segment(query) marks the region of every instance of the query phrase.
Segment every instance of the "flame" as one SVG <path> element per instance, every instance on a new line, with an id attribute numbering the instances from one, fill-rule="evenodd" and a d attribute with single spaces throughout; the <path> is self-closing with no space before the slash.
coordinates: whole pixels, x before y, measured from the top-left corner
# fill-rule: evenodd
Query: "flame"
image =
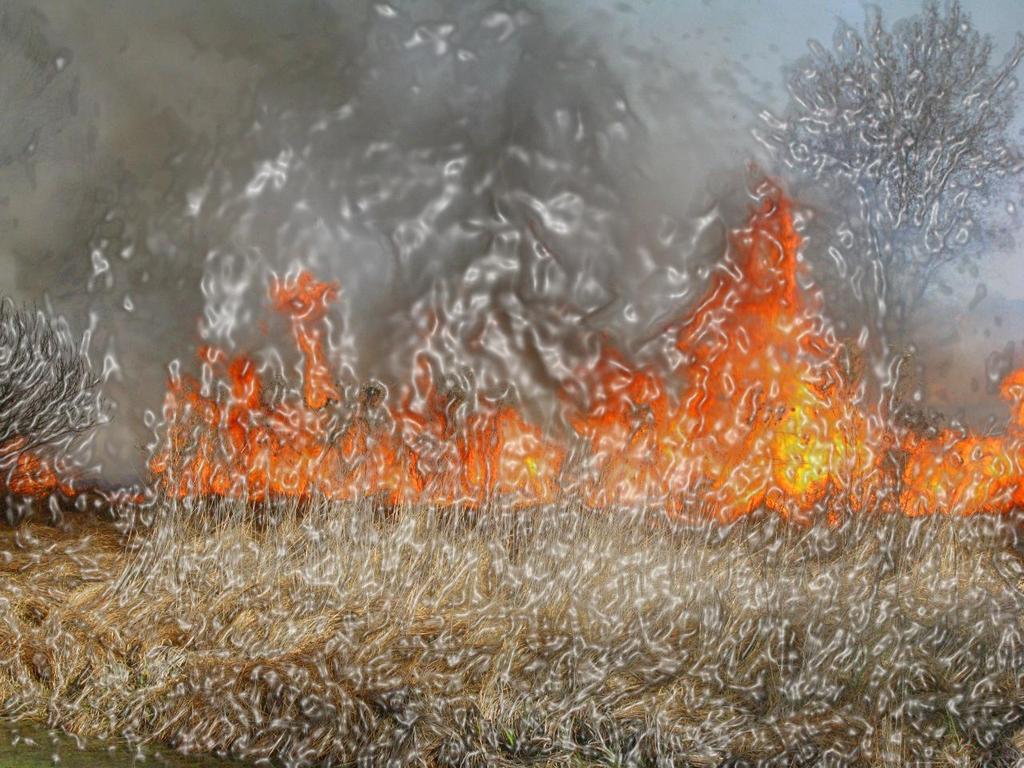
<path id="1" fill-rule="evenodd" d="M 322 330 L 315 324 L 323 320 L 329 305 L 337 297 L 339 288 L 336 284 L 318 282 L 309 272 L 300 272 L 294 281 L 279 281 L 275 275 L 270 292 L 275 309 L 290 316 L 294 339 L 305 360 L 304 382 L 304 395 L 306 406 L 318 410 L 331 401 L 338 401 L 340 396 L 331 379 L 331 373 L 323 346 Z"/>
<path id="2" fill-rule="evenodd" d="M 67 496 L 74 496 L 77 492 L 71 479 L 64 473 L 58 474 L 51 461 L 26 447 L 28 441 L 23 437 L 17 437 L 0 446 L 0 467 L 6 475 L 0 481 L 0 489 L 13 494 L 25 496 L 44 497 L 58 491 Z"/>
<path id="3" fill-rule="evenodd" d="M 651 372 L 631 370 L 614 351 L 607 352 L 596 370 L 602 395 L 594 408 L 573 423 L 576 430 L 593 444 L 603 478 L 587 495 L 591 504 L 657 498 L 682 511 L 699 488 L 699 504 L 719 518 L 734 518 L 764 504 L 788 516 L 806 510 L 825 498 L 863 505 L 880 478 L 881 441 L 874 437 L 835 361 L 839 348 L 815 302 L 804 302 L 797 287 L 799 236 L 795 230 L 789 201 L 777 194 L 768 196 L 752 216 L 748 228 L 733 235 L 730 262 L 713 281 L 707 295 L 679 329 L 677 346 L 688 361 L 689 381 L 672 407 L 663 383 Z"/>
<path id="4" fill-rule="evenodd" d="M 811 512 L 886 508 L 897 502 L 907 514 L 1003 511 L 1024 502 L 1024 370 L 1005 381 L 1002 394 L 1013 404 L 1013 420 L 1005 435 L 981 437 L 947 431 L 929 439 L 900 428 L 879 407 L 864 404 L 859 383 L 844 375 L 838 362 L 841 346 L 823 312 L 822 298 L 799 287 L 801 241 L 789 199 L 770 184 L 745 228 L 732 234 L 728 255 L 700 304 L 677 324 L 676 346 L 687 362 L 685 384 L 675 389 L 653 370 L 632 365 L 608 342 L 595 365 L 579 374 L 590 378 L 592 396 L 585 406 L 568 403 L 571 434 L 550 434 L 530 423 L 513 401 L 441 390 L 424 360 L 415 361 L 413 382 L 394 406 L 381 391 L 369 387 L 352 403 L 333 376 L 326 344 L 328 311 L 341 294 L 338 284 L 321 282 L 308 272 L 270 281 L 270 305 L 288 319 L 295 344 L 303 359 L 301 388 L 269 402 L 261 372 L 253 360 L 210 347 L 200 348 L 203 380 L 176 374 L 170 379 L 164 407 L 165 436 L 149 465 L 162 488 L 177 495 L 300 496 L 320 494 L 339 499 L 380 497 L 391 503 L 410 501 L 477 507 L 495 500 L 514 505 L 547 503 L 569 493 L 594 506 L 657 504 L 678 513 L 700 512 L 726 521 L 763 506 L 797 519 Z"/>
<path id="5" fill-rule="evenodd" d="M 798 288 L 800 235 L 796 232 L 790 202 L 780 195 L 771 195 L 753 215 L 749 227 L 733 236 L 734 265 L 715 281 L 706 299 L 684 323 L 677 346 L 690 360 L 691 382 L 681 401 L 679 449 L 701 459 L 696 475 L 705 479 L 716 506 L 730 516 L 747 513 L 762 503 L 787 515 L 807 509 L 825 498 L 861 506 L 878 483 L 883 443 L 872 431 L 850 383 L 845 381 L 836 362 L 839 346 L 821 311 L 821 298 L 804 298 Z"/>
<path id="6" fill-rule="evenodd" d="M 897 508 L 909 515 L 1003 513 L 1024 504 L 1024 368 L 1005 377 L 1000 393 L 1012 409 L 1005 433 L 981 436 L 949 427 L 930 437 L 900 426 L 878 405 L 865 403 L 860 383 L 838 365 L 841 346 L 824 313 L 821 295 L 800 288 L 802 241 L 789 199 L 768 183 L 745 228 L 732 233 L 727 254 L 702 299 L 675 327 L 676 346 L 686 363 L 684 385 L 676 387 L 653 369 L 635 366 L 606 339 L 595 364 L 576 374 L 588 381 L 589 401 L 581 405 L 562 392 L 569 432 L 553 434 L 529 422 L 513 398 L 461 392 L 437 384 L 425 354 L 414 360 L 412 380 L 394 404 L 380 387 L 366 387 L 356 398 L 345 394 L 331 366 L 329 311 L 342 289 L 305 271 L 269 281 L 269 305 L 287 320 L 300 360 L 301 386 L 277 393 L 256 360 L 212 346 L 199 347 L 200 378 L 173 370 L 164 399 L 162 440 L 148 463 L 158 489 L 176 496 L 206 495 L 248 497 L 323 495 L 335 499 L 379 498 L 388 503 L 418 502 L 479 508 L 493 502 L 514 506 L 546 504 L 571 495 L 594 507 L 654 505 L 681 515 L 701 514 L 728 521 L 763 506 L 796 520 L 823 510 L 833 519 L 846 511 Z M 73 479 L 19 436 L 0 447 L 1 490 L 21 496 L 77 495 Z"/>
<path id="7" fill-rule="evenodd" d="M 7 488 L 11 493 L 28 496 L 43 496 L 53 492 L 60 488 L 68 489 L 60 483 L 55 472 L 45 460 L 31 453 L 26 452 L 20 454 L 14 467 L 7 481 Z M 70 490 L 69 495 L 74 492 Z"/>
<path id="8" fill-rule="evenodd" d="M 906 513 L 913 516 L 923 515 L 937 509 L 956 514 L 969 515 L 985 512 L 1004 513 L 1024 504 L 1024 368 L 1007 375 L 1001 386 L 1000 395 L 1012 405 L 1011 420 L 1005 435 L 979 437 L 950 429 L 943 430 L 935 439 L 921 439 L 910 434 L 905 445 L 909 457 L 904 470 L 900 505 Z"/>

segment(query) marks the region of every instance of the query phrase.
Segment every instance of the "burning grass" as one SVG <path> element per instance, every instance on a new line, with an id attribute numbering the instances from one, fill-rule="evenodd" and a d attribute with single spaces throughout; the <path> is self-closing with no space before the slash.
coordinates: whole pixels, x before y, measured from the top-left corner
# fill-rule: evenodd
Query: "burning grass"
<path id="1" fill-rule="evenodd" d="M 63 530 L 30 522 L 2 532 L 0 599 L 0 698 L 5 716 L 43 720 L 77 734 L 151 739 L 194 752 L 226 753 L 249 760 L 271 758 L 287 765 L 908 765 L 1010 765 L 1020 756 L 1012 742 L 1024 714 L 1022 611 L 1024 594 L 1020 516 L 956 518 L 857 515 L 833 524 L 798 525 L 759 513 L 728 526 L 676 524 L 657 514 L 622 516 L 564 505 L 507 511 L 452 511 L 307 499 L 245 504 L 223 499 L 162 501 L 153 522 L 118 534 L 115 525 L 73 517 Z"/>

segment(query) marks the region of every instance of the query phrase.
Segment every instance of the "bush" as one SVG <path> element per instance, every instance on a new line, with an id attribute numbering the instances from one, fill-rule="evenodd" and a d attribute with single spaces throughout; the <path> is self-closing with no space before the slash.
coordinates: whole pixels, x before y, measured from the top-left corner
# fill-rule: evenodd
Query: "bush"
<path id="1" fill-rule="evenodd" d="M 101 378 L 93 368 L 83 345 L 76 346 L 64 321 L 53 319 L 40 310 L 33 311 L 18 307 L 8 298 L 0 301 L 0 469 L 7 475 L 25 453 L 58 452 L 105 420 L 106 404 L 100 392 Z"/>

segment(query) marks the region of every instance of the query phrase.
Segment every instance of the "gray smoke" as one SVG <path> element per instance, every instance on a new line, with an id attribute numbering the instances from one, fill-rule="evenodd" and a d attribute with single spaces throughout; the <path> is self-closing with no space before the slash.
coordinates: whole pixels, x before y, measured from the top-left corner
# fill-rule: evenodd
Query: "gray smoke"
<path id="1" fill-rule="evenodd" d="M 195 371 L 193 347 L 201 340 L 251 354 L 286 379 L 296 361 L 285 326 L 272 320 L 263 336 L 268 275 L 304 267 L 342 284 L 342 299 L 333 314 L 332 356 L 351 383 L 374 378 L 393 388 L 407 379 L 415 354 L 425 354 L 439 377 L 465 389 L 510 387 L 543 418 L 552 417 L 552 386 L 572 386 L 572 372 L 587 364 L 603 332 L 640 355 L 657 352 L 665 324 L 700 293 L 702 274 L 693 269 L 721 251 L 724 229 L 741 221 L 742 207 L 726 215 L 711 202 L 743 187 L 733 174 L 747 155 L 744 125 L 725 115 L 727 96 L 673 68 L 665 54 L 619 42 L 617 17 L 508 0 L 387 5 L 380 3 L 121 2 L 103 5 L 38 1 L 31 8 L 4 3 L 5 60 L 16 59 L 36 84 L 5 67 L 0 80 L 16 77 L 23 91 L 15 110 L 23 123 L 0 170 L 8 195 L 0 217 L 7 230 L 8 293 L 49 299 L 79 330 L 92 326 L 94 354 L 105 357 L 106 387 L 120 411 L 98 440 L 106 470 L 129 478 L 140 470 L 149 428 L 158 415 L 169 360 Z"/>

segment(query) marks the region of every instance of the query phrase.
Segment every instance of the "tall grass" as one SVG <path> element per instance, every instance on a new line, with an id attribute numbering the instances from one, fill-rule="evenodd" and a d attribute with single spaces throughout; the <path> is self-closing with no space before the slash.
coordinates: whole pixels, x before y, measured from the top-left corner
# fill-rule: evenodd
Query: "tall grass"
<path id="1" fill-rule="evenodd" d="M 1023 568 L 1015 518 L 921 519 L 861 516 L 836 525 L 793 526 L 766 515 L 728 527 L 675 525 L 655 515 L 618 515 L 561 507 L 513 512 L 445 512 L 421 508 L 388 509 L 361 504 L 274 502 L 251 508 L 234 501 L 163 502 L 153 523 L 120 534 L 110 525 L 73 517 L 66 530 L 30 523 L 3 532 L 0 547 L 0 696 L 2 715 L 37 719 L 78 734 L 157 740 L 187 751 L 272 759 L 285 765 L 805 765 L 1012 764 L 1020 755 L 1012 743 L 1024 709 Z"/>

